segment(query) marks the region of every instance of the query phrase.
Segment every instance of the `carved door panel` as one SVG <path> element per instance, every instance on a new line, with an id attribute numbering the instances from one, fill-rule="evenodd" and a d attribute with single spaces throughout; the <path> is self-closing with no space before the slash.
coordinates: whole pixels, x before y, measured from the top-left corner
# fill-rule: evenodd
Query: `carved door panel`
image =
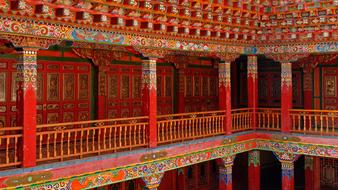
<path id="1" fill-rule="evenodd" d="M 115 66 L 111 66 L 107 72 L 107 89 L 108 95 L 107 93 L 108 107 L 107 105 L 108 118 L 132 117 L 137 116 L 142 116 L 141 89 L 141 77 L 142 73 L 141 66 L 117 65 L 113 65 Z"/>
<path id="2" fill-rule="evenodd" d="M 90 89 L 91 85 L 90 76 L 90 64 L 86 63 L 70 63 L 66 62 L 58 63 L 42 61 L 38 62 L 37 99 L 37 124 L 48 123 L 71 122 L 80 121 L 90 120 Z"/>
<path id="3" fill-rule="evenodd" d="M 203 69 L 191 68 L 186 70 L 185 85 L 185 112 L 197 112 L 211 110 L 216 110 L 218 107 L 218 82 L 217 80 L 218 74 L 216 69 Z"/>
<path id="4" fill-rule="evenodd" d="M 16 61 L 13 59 L 1 59 L 0 64 L 0 128 L 5 127 L 16 126 Z"/>
<path id="5" fill-rule="evenodd" d="M 173 67 L 157 67 L 157 111 L 159 115 L 169 114 L 173 113 Z"/>
<path id="6" fill-rule="evenodd" d="M 328 110 L 336 110 L 337 108 L 338 97 L 337 94 L 337 83 L 338 69 L 330 67 L 331 68 L 323 68 L 323 74 L 322 85 L 323 89 L 322 93 L 323 101 L 323 109 Z"/>

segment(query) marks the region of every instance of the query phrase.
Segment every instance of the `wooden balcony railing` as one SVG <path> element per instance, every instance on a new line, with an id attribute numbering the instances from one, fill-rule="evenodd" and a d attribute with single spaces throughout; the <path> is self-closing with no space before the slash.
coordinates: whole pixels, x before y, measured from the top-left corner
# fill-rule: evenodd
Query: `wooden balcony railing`
<path id="1" fill-rule="evenodd" d="M 22 127 L 8 127 L 6 128 L 0 128 L 0 168 L 3 168 L 17 166 L 21 164 L 20 152 L 18 151 L 21 151 L 22 143 L 21 145 L 22 139 Z"/>
<path id="2" fill-rule="evenodd" d="M 102 153 L 106 153 L 132 149 L 140 147 L 147 147 L 147 135 L 146 131 L 148 126 L 148 117 L 135 117 L 133 118 L 129 118 L 105 120 L 90 121 L 66 123 L 41 125 L 37 127 L 37 162 L 41 162 L 55 160 L 62 160 L 74 158 L 81 158 L 90 155 L 97 155 Z"/>
<path id="3" fill-rule="evenodd" d="M 121 151 L 126 151 L 137 148 L 144 148 L 148 147 L 149 143 L 148 135 L 149 121 L 148 117 L 135 117 L 133 118 L 127 118 L 78 122 L 42 125 L 37 126 L 36 139 L 36 143 L 37 153 L 35 157 L 37 164 L 48 162 L 53 162 L 86 157 L 96 155 Z M 158 132 L 157 141 L 158 144 L 165 144 L 202 138 L 225 134 L 225 111 L 211 111 L 207 112 L 203 112 L 163 115 L 157 117 L 157 128 Z M 331 135 L 338 136 L 338 111 L 326 110 L 301 110 L 291 109 L 290 114 L 292 132 L 310 134 Z M 281 114 L 280 109 L 263 108 L 253 109 L 246 108 L 232 110 L 232 132 L 237 132 L 251 129 L 255 116 L 258 129 L 267 130 L 281 130 Z M 0 169 L 18 166 L 22 164 L 22 127 L 0 128 Z"/>
<path id="4" fill-rule="evenodd" d="M 232 131 L 235 132 L 247 130 L 252 129 L 253 110 L 254 109 L 248 108 L 243 108 L 241 109 L 235 109 L 231 110 L 232 122 Z"/>
<path id="5" fill-rule="evenodd" d="M 338 111 L 334 110 L 310 110 L 292 109 L 291 111 L 290 109 L 290 114 L 292 126 L 292 132 L 302 133 L 307 134 L 319 134 L 332 135 L 337 136 L 338 134 Z"/>
<path id="6" fill-rule="evenodd" d="M 200 138 L 224 134 L 223 129 L 223 125 L 225 117 L 225 111 L 212 111 L 210 112 L 202 112 L 188 113 L 178 114 L 164 115 L 158 116 L 157 122 L 158 136 L 158 143 L 163 144 L 172 142 L 183 141 Z"/>
<path id="7" fill-rule="evenodd" d="M 271 130 L 280 130 L 281 128 L 281 113 L 280 109 L 270 108 L 258 108 L 256 111 L 257 123 L 257 127 L 258 129 Z"/>

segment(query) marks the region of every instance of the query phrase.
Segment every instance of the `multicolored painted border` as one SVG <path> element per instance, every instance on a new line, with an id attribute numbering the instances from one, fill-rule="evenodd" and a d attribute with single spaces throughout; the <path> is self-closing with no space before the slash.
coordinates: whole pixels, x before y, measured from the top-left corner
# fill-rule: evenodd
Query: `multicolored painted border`
<path id="1" fill-rule="evenodd" d="M 146 162 L 128 166 L 111 169 L 108 170 L 61 179 L 54 181 L 45 181 L 38 184 L 33 184 L 25 186 L 15 187 L 19 189 L 42 190 L 57 189 L 55 190 L 68 189 L 85 189 L 97 187 L 142 177 L 152 175 L 150 174 L 159 173 L 195 164 L 236 154 L 253 150 L 261 150 L 283 152 L 288 152 L 294 154 L 299 154 L 317 156 L 338 158 L 338 146 L 317 145 L 287 141 L 280 141 L 261 139 L 253 139 L 245 141 L 229 144 L 213 148 L 187 154 L 171 157 L 158 159 L 158 160 Z"/>
<path id="2" fill-rule="evenodd" d="M 236 45 L 224 43 L 217 41 L 207 41 L 168 37 L 143 35 L 130 32 L 114 31 L 106 31 L 86 29 L 68 25 L 53 23 L 46 23 L 42 21 L 16 18 L 5 16 L 0 16 L 0 34 L 10 34 L 22 36 L 30 36 L 63 40 L 75 41 L 93 43 L 98 43 L 129 46 L 137 46 L 175 50 L 209 52 L 222 52 L 227 53 L 250 54 L 284 53 L 319 53 L 338 52 L 338 42 L 306 43 L 302 43 L 282 45 L 265 45 L 255 46 L 251 44 L 240 44 Z"/>

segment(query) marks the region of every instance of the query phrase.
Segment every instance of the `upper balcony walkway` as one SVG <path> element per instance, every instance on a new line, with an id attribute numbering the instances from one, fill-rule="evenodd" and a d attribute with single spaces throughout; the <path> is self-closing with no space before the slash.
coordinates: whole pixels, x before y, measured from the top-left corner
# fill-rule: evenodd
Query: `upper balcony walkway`
<path id="1" fill-rule="evenodd" d="M 129 151 L 133 149 L 140 149 L 149 147 L 148 129 L 149 123 L 148 117 L 135 117 L 133 118 L 128 118 L 101 120 L 43 125 L 37 126 L 36 141 L 36 153 L 35 157 L 37 165 L 45 163 L 59 162 L 112 153 Z M 226 125 L 225 121 L 227 116 L 224 111 L 210 111 L 208 112 L 200 112 L 165 115 L 161 115 L 157 117 L 157 145 L 162 145 L 216 136 L 225 135 Z M 289 111 L 291 127 L 289 133 L 307 134 L 323 136 L 338 136 L 338 111 L 326 110 L 311 110 L 293 109 Z M 281 119 L 281 109 L 261 108 L 256 109 L 244 108 L 242 109 L 233 109 L 231 115 L 232 128 L 231 133 L 237 133 L 250 130 L 275 131 L 286 132 L 282 130 Z M 22 127 L 11 127 L 9 128 L 0 128 L 0 170 L 5 170 L 15 167 L 19 167 L 22 163 L 21 157 L 22 151 Z"/>

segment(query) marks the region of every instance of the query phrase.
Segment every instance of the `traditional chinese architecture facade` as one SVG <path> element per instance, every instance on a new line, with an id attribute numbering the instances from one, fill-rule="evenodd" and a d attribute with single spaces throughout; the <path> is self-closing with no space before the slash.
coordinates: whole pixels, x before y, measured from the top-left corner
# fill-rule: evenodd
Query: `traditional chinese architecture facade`
<path id="1" fill-rule="evenodd" d="M 338 188 L 338 31 L 338 0 L 313 1 L 309 0 L 278 1 L 274 0 L 56 0 L 0 0 L 0 189 L 87 189 L 140 190 L 144 188 L 155 190 L 185 190 L 276 189 L 289 190 L 300 189 L 313 190 Z"/>

